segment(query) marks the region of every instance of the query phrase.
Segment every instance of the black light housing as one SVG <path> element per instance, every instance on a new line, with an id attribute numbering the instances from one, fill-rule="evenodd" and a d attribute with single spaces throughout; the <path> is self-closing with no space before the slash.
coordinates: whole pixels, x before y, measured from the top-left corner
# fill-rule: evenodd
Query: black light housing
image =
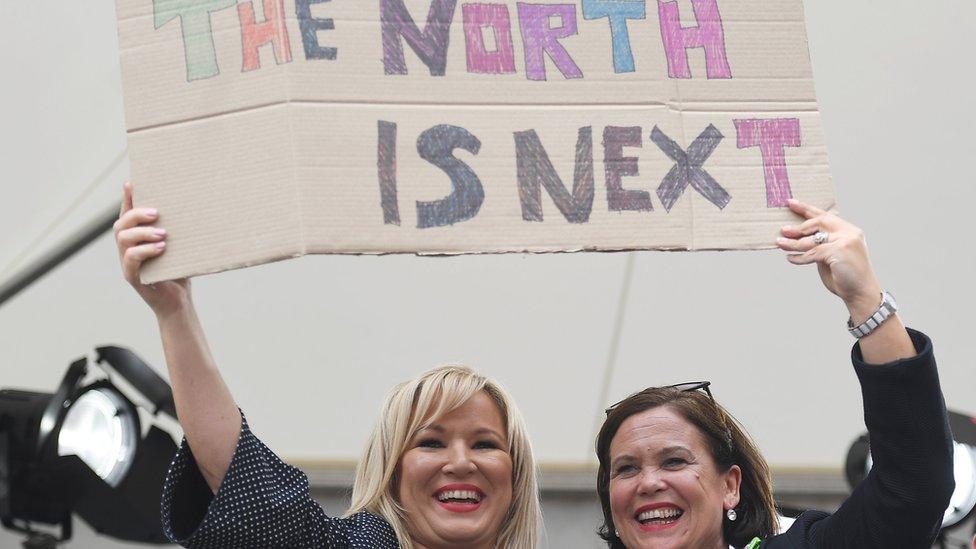
<path id="1" fill-rule="evenodd" d="M 958 527 L 976 515 L 976 417 L 956 412 L 948 411 L 949 423 L 953 435 L 955 488 L 942 520 L 942 530 L 947 531 Z M 871 458 L 868 437 L 865 433 L 856 440 L 849 449 L 845 466 L 845 474 L 852 489 L 866 476 L 871 467 Z"/>
<path id="2" fill-rule="evenodd" d="M 160 526 L 160 495 L 167 468 L 177 448 L 172 436 L 154 424 L 143 430 L 138 410 L 143 408 L 153 419 L 163 415 L 176 419 L 171 389 L 167 383 L 131 351 L 118 347 L 96 348 L 96 362 L 106 377 L 90 383 L 84 383 L 89 371 L 88 358 L 82 358 L 71 364 L 55 393 L 46 393 L 9 389 L 0 390 L 0 522 L 5 528 L 26 533 L 37 545 L 39 540 L 48 540 L 48 546 L 71 538 L 71 514 L 76 514 L 99 533 L 121 540 L 149 543 L 167 543 Z M 113 380 L 126 382 L 139 397 L 136 405 Z M 35 524 L 61 527 L 57 535 L 36 531 Z"/>

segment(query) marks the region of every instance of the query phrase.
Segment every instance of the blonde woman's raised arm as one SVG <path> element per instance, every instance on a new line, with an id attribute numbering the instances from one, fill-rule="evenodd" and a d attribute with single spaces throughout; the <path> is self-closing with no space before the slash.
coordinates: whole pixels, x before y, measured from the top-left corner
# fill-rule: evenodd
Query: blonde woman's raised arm
<path id="1" fill-rule="evenodd" d="M 194 458 L 209 487 L 216 492 L 227 471 L 235 451 L 241 428 L 241 418 L 238 408 L 213 359 L 202 328 L 193 305 L 189 280 L 168 281 L 149 285 L 141 284 L 139 270 L 143 262 L 166 252 L 166 231 L 156 225 L 160 213 L 150 208 L 133 208 L 131 183 L 126 183 L 120 216 L 114 227 L 120 261 L 125 278 L 150 307 L 157 318 L 178 416 Z"/>

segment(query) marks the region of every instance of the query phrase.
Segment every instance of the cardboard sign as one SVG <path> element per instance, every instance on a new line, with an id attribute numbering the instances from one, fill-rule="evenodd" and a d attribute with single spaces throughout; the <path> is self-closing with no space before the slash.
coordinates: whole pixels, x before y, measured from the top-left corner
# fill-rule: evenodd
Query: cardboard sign
<path id="1" fill-rule="evenodd" d="M 437 254 L 654 249 L 746 249 L 772 246 L 780 226 L 793 218 L 783 207 L 791 195 L 825 208 L 835 203 L 808 52 L 801 0 L 594 0 L 542 2 L 435 0 L 117 0 L 128 137 L 136 204 L 157 207 L 170 234 L 168 253 L 142 271 L 145 282 L 218 271 L 312 253 L 399 253 Z"/>

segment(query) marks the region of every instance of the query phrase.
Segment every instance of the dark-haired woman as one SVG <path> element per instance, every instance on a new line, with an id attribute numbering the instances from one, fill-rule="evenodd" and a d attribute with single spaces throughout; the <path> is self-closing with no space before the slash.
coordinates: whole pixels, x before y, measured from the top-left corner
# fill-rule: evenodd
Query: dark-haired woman
<path id="1" fill-rule="evenodd" d="M 816 263 L 825 287 L 844 301 L 850 311 L 852 336 L 860 338 L 851 355 L 861 386 L 874 463 L 870 473 L 834 514 L 807 511 L 785 533 L 779 534 L 768 465 L 752 441 L 727 412 L 713 400 L 707 382 L 646 389 L 609 408 L 595 446 L 599 461 L 598 490 L 605 517 L 601 535 L 611 548 L 725 549 L 730 546 L 768 549 L 789 548 L 929 548 L 937 534 L 953 488 L 951 439 L 930 340 L 924 334 L 906 329 L 898 317 L 893 299 L 880 286 L 870 264 L 862 231 L 837 216 L 792 200 L 790 209 L 806 218 L 802 224 L 784 228 L 778 243 L 795 265 Z"/>

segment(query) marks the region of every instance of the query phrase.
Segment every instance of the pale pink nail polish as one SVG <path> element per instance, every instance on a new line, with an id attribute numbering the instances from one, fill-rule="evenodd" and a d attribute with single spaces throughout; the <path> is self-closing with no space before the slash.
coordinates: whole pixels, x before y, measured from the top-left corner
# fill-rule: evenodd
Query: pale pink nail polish
<path id="1" fill-rule="evenodd" d="M 154 234 L 157 236 L 165 236 L 167 232 L 166 231 L 166 230 L 162 228 L 159 228 L 154 230 Z"/>
<path id="2" fill-rule="evenodd" d="M 162 249 L 165 248 L 166 244 L 165 242 L 159 242 L 154 246 L 158 249 Z"/>

